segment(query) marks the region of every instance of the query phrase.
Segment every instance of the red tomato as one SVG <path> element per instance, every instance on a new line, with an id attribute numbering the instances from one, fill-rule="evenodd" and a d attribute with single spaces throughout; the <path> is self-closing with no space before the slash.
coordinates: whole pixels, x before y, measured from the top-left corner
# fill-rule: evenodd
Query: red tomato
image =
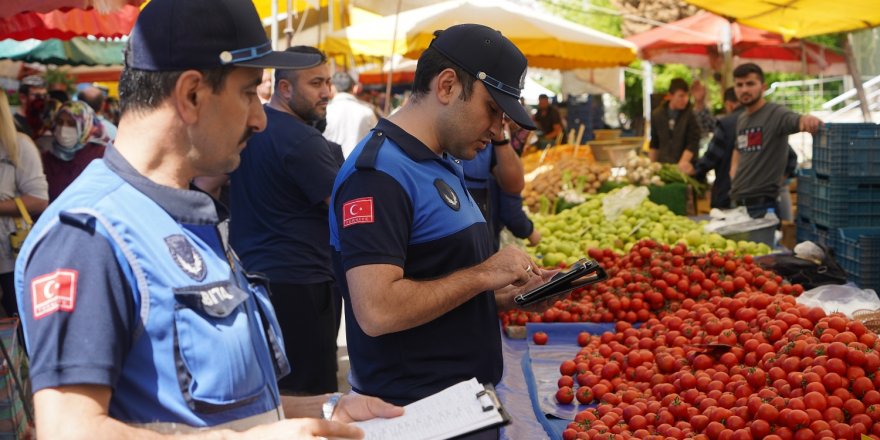
<path id="1" fill-rule="evenodd" d="M 545 332 L 537 332 L 533 334 L 533 342 L 537 345 L 545 345 L 548 341 L 549 337 L 548 336 Z"/>
<path id="2" fill-rule="evenodd" d="M 585 404 L 591 403 L 593 400 L 593 396 L 592 392 L 590 388 L 585 386 L 577 388 L 576 397 L 580 403 Z"/>
<path id="3" fill-rule="evenodd" d="M 559 403 L 564 404 L 569 404 L 573 401 L 574 397 L 574 393 L 571 387 L 565 386 L 557 391 L 556 395 L 556 399 Z"/>

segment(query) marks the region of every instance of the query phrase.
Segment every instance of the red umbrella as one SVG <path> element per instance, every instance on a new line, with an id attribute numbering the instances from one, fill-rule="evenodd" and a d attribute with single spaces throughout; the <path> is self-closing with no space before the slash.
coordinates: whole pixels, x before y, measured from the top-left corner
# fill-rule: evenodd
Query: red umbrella
<path id="1" fill-rule="evenodd" d="M 47 12 L 21 12 L 17 14 L 0 18 L 0 39 L 13 39 L 18 40 L 35 39 L 44 40 L 53 38 L 68 40 L 77 36 L 91 36 L 112 38 L 126 36 L 131 30 L 139 12 L 139 8 L 131 4 L 126 4 L 114 12 L 102 13 L 95 9 L 88 9 L 68 8 L 64 10 L 55 10 Z"/>
<path id="2" fill-rule="evenodd" d="M 129 4 L 135 6 L 140 6 L 146 0 L 3 0 L 3 6 L 0 10 L 0 18 L 7 18 L 23 12 L 31 12 L 44 13 L 59 9 L 63 10 L 67 10 L 75 8 L 86 9 L 92 7 L 96 8 L 98 12 L 105 13 L 117 10 L 125 4 Z"/>
<path id="3" fill-rule="evenodd" d="M 767 71 L 790 72 L 804 72 L 802 61 L 806 61 L 806 69 L 808 73 L 832 75 L 846 73 L 846 65 L 844 56 L 817 44 L 799 40 L 784 41 L 781 35 L 735 23 L 729 23 L 726 19 L 708 12 L 702 11 L 695 15 L 627 38 L 639 47 L 641 58 L 657 63 L 680 63 L 695 67 L 710 68 L 720 71 L 723 62 L 720 47 L 724 42 L 729 29 L 730 40 L 735 64 L 754 61 Z"/>

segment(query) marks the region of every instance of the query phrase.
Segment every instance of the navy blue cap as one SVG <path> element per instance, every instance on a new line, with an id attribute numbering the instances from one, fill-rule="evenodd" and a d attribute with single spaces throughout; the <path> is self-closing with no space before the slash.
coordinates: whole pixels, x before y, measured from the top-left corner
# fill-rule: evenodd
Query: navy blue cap
<path id="1" fill-rule="evenodd" d="M 521 127 L 530 130 L 536 128 L 529 114 L 519 101 L 527 69 L 527 60 L 518 48 L 498 31 L 479 24 L 460 24 L 437 32 L 430 46 L 461 68 L 481 81 L 500 108 L 515 122 Z"/>
<path id="2" fill-rule="evenodd" d="M 321 63 L 321 55 L 273 51 L 253 3 L 249 0 L 152 0 L 141 11 L 130 36 L 126 63 L 126 67 L 148 71 L 177 71 L 191 69 L 207 69 L 230 65 L 263 68 L 298 69 L 313 67 Z"/>

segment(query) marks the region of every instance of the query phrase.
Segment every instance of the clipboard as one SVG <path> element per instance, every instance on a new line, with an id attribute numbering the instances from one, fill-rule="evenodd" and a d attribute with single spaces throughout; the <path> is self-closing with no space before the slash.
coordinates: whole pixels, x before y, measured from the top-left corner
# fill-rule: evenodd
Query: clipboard
<path id="1" fill-rule="evenodd" d="M 603 281 L 608 278 L 607 274 L 603 268 L 595 260 L 583 258 L 576 262 L 568 272 L 560 273 L 555 276 L 548 282 L 524 294 L 518 295 L 513 299 L 518 306 L 527 306 L 541 301 L 550 298 L 562 295 L 580 287 Z"/>
<path id="2" fill-rule="evenodd" d="M 405 406 L 405 411 L 402 416 L 388 419 L 377 418 L 353 423 L 365 431 L 365 440 L 423 440 L 456 439 L 479 432 L 498 428 L 511 422 L 511 418 L 498 397 L 492 384 L 480 384 L 475 377 L 449 387 L 442 391 Z"/>

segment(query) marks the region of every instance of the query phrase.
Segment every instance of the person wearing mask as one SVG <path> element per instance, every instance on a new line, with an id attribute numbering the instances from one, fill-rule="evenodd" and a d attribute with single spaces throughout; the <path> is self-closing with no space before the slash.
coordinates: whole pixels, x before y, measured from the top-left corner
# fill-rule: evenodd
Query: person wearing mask
<path id="1" fill-rule="evenodd" d="M 25 134 L 33 139 L 37 139 L 42 133 L 43 129 L 42 114 L 45 100 L 48 98 L 48 93 L 46 81 L 42 76 L 36 75 L 31 75 L 23 78 L 20 83 L 18 91 L 19 101 L 20 104 L 17 111 L 14 115 L 15 126 L 17 130 Z"/>
<path id="2" fill-rule="evenodd" d="M 652 112 L 651 119 L 651 137 L 649 155 L 650 159 L 656 162 L 676 164 L 681 172 L 690 174 L 697 159 L 701 134 L 701 129 L 698 124 L 689 102 L 689 86 L 682 78 L 675 78 L 670 83 L 665 101 Z"/>
<path id="3" fill-rule="evenodd" d="M 355 80 L 346 72 L 336 72 L 332 78 L 332 82 L 337 92 L 328 105 L 327 109 L 326 128 L 324 135 L 328 140 L 342 146 L 343 157 L 347 157 L 362 138 L 367 135 L 372 127 L 377 123 L 377 119 L 372 109 L 361 101 L 353 94 L 356 84 Z"/>
<path id="4" fill-rule="evenodd" d="M 97 119 L 99 120 L 104 131 L 104 135 L 111 141 L 115 140 L 117 128 L 115 124 L 103 116 L 106 99 L 106 95 L 104 91 L 97 87 L 93 86 L 87 86 L 77 94 L 77 100 L 87 103 L 94 111 Z"/>
<path id="5" fill-rule="evenodd" d="M 276 380 L 290 371 L 273 307 L 263 279 L 246 271 L 228 242 L 227 212 L 205 193 L 191 190 L 190 183 L 195 176 L 228 174 L 237 167 L 248 137 L 265 129 L 267 119 L 256 93 L 262 67 L 307 68 L 319 62 L 317 55 L 273 52 L 251 0 L 151 0 L 140 12 L 127 43 L 125 66 L 119 80 L 122 114 L 116 143 L 47 208 L 26 240 L 16 265 L 16 288 L 28 350 L 36 426 L 40 439 L 212 439 L 363 438 L 364 432 L 346 422 L 401 415 L 404 410 L 374 398 L 350 394 L 301 397 L 280 396 Z"/>
<path id="6" fill-rule="evenodd" d="M 2 289 L 2 305 L 6 316 L 18 315 L 18 310 L 13 280 L 15 257 L 10 241 L 10 234 L 16 230 L 15 219 L 22 216 L 14 198 L 20 198 L 29 214 L 34 217 L 44 211 L 48 203 L 47 184 L 40 160 L 39 153 L 31 138 L 16 130 L 6 93 L 0 90 L 0 289 Z"/>
<path id="7" fill-rule="evenodd" d="M 420 55 L 415 73 L 412 96 L 400 110 L 378 124 L 345 161 L 334 184 L 330 216 L 334 267 L 345 301 L 345 317 L 351 367 L 350 382 L 355 392 L 406 405 L 474 376 L 481 383 L 499 383 L 503 368 L 498 311 L 513 308 L 515 296 L 548 280 L 555 272 L 537 268 L 527 254 L 513 246 L 493 254 L 490 232 L 476 202 L 466 188 L 460 161 L 473 159 L 493 139 L 499 139 L 505 114 L 525 128 L 534 129 L 528 113 L 518 102 L 527 60 L 515 45 L 496 30 L 477 24 L 460 24 L 436 33 L 431 45 Z M 497 438 L 498 430 L 481 433 L 487 438 Z M 547 303 L 529 309 L 547 308 Z"/>
<path id="8" fill-rule="evenodd" d="M 57 111 L 53 120 L 52 128 L 51 147 L 42 154 L 43 168 L 48 181 L 49 189 L 49 200 L 53 201 L 72 183 L 93 160 L 103 157 L 105 150 L 111 143 L 110 139 L 104 135 L 103 127 L 90 106 L 83 102 L 73 101 L 65 104 Z"/>
<path id="9" fill-rule="evenodd" d="M 737 206 L 745 206 L 753 218 L 763 217 L 770 208 L 780 212 L 778 199 L 791 161 L 791 148 L 788 143 L 788 136 L 802 131 L 815 133 L 823 123 L 817 117 L 810 115 L 801 115 L 777 104 L 767 102 L 764 97 L 764 77 L 762 69 L 754 63 L 747 63 L 739 66 L 733 71 L 735 92 L 740 103 L 744 108 L 737 121 L 737 142 L 731 158 L 730 174 L 732 181 L 730 196 L 733 203 Z"/>
<path id="10" fill-rule="evenodd" d="M 305 69 L 275 69 L 275 92 L 264 108 L 267 115 L 267 129 L 253 136 L 242 154 L 241 164 L 230 176 L 231 213 L 230 239 L 247 269 L 268 276 L 272 293 L 271 301 L 278 312 L 288 358 L 299 367 L 278 383 L 283 393 L 316 394 L 336 391 L 337 339 L 334 281 L 330 257 L 328 215 L 328 202 L 339 165 L 327 141 L 313 125 L 325 119 L 330 93 L 330 68 L 323 53 L 310 46 L 296 46 L 286 50 L 291 53 L 306 54 L 320 57 L 322 63 Z"/>

